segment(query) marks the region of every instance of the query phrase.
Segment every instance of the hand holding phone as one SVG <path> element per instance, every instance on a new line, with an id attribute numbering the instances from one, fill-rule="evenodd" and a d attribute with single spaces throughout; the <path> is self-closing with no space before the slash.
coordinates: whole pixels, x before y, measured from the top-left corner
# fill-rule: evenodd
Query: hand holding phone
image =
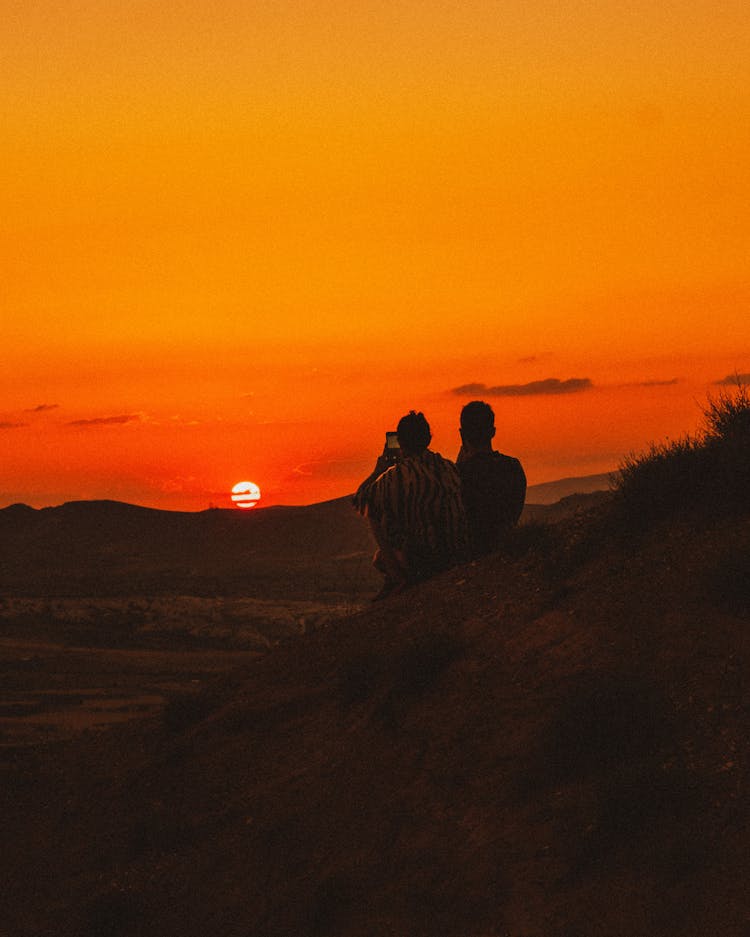
<path id="1" fill-rule="evenodd" d="M 383 455 L 390 465 L 400 460 L 401 455 L 401 450 L 396 431 L 387 431 Z"/>

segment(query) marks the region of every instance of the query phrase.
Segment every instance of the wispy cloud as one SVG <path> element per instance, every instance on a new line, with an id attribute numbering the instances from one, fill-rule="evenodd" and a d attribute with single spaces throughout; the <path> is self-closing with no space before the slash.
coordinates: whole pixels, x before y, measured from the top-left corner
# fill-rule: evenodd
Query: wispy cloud
<path id="1" fill-rule="evenodd" d="M 680 380 L 677 378 L 673 378 L 669 379 L 656 379 L 643 381 L 638 383 L 638 386 L 645 387 L 671 386 L 677 384 Z"/>
<path id="2" fill-rule="evenodd" d="M 562 381 L 556 378 L 551 378 L 543 380 L 530 382 L 525 384 L 517 384 L 489 386 L 483 383 L 470 383 L 451 389 L 454 395 L 465 396 L 511 397 L 541 395 L 558 395 L 582 392 L 594 386 L 589 378 L 574 378 Z"/>
<path id="3" fill-rule="evenodd" d="M 655 379 L 640 381 L 630 382 L 620 385 L 622 387 L 641 387 L 643 388 L 673 386 L 680 382 L 678 378 L 672 378 L 670 379 Z"/>
<path id="4" fill-rule="evenodd" d="M 22 422 L 0 421 L 0 430 L 6 430 L 19 428 L 27 426 L 29 424 Z"/>
<path id="5" fill-rule="evenodd" d="M 82 419 L 71 421 L 66 425 L 72 426 L 89 427 L 126 424 L 132 422 L 140 420 L 139 414 L 129 414 L 127 415 L 120 415 L 107 417 L 88 419 Z"/>
<path id="6" fill-rule="evenodd" d="M 59 404 L 40 404 L 40 405 L 30 408 L 25 409 L 24 412 L 31 413 L 37 413 L 50 411 L 59 408 Z"/>
<path id="7" fill-rule="evenodd" d="M 736 386 L 740 384 L 750 384 L 750 373 L 735 373 L 726 376 L 723 378 L 714 382 L 715 385 L 724 386 Z"/>

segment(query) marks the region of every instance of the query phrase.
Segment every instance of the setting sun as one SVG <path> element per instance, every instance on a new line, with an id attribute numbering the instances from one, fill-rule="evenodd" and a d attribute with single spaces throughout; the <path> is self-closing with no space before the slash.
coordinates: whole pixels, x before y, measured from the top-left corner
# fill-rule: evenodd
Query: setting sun
<path id="1" fill-rule="evenodd" d="M 247 481 L 243 481 L 234 485 L 232 489 L 231 496 L 233 502 L 238 508 L 247 509 L 254 507 L 260 501 L 261 494 L 259 486 L 252 482 Z"/>

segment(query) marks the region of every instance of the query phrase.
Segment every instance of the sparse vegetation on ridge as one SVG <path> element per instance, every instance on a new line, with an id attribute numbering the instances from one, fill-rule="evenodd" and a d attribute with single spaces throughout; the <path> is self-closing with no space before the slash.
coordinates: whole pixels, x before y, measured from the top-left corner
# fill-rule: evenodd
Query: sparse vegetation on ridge
<path id="1" fill-rule="evenodd" d="M 704 411 L 704 424 L 697 434 L 672 441 L 652 444 L 646 453 L 627 457 L 622 464 L 615 488 L 615 514 L 639 529 L 672 515 L 680 509 L 701 509 L 711 514 L 731 510 L 746 510 L 750 504 L 750 392 L 747 386 L 739 382 L 735 392 L 722 391 L 718 397 L 709 397 Z"/>
<path id="2" fill-rule="evenodd" d="M 720 519 L 744 516 L 750 509 L 750 389 L 740 382 L 734 391 L 723 391 L 716 397 L 709 397 L 703 412 L 703 425 L 694 435 L 652 444 L 645 452 L 628 456 L 612 479 L 611 496 L 554 524 L 529 524 L 512 531 L 504 555 L 516 560 L 524 556 L 538 563 L 548 586 L 554 591 L 566 588 L 566 580 L 606 550 L 629 553 L 643 537 L 659 530 L 665 534 L 676 524 L 692 520 L 701 525 Z M 740 609 L 749 607 L 750 561 L 727 544 L 715 555 L 707 555 L 700 577 L 712 580 L 705 587 L 729 608 Z"/>

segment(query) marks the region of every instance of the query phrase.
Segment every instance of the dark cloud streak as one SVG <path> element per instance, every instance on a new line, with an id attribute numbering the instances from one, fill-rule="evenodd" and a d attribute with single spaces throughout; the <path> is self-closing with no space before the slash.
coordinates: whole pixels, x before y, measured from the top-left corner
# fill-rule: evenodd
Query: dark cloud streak
<path id="1" fill-rule="evenodd" d="M 559 395 L 583 392 L 593 387 L 592 381 L 587 378 L 575 378 L 562 381 L 556 378 L 548 379 L 521 384 L 488 386 L 482 383 L 469 383 L 452 389 L 451 393 L 462 396 L 513 397 L 543 395 Z"/>
<path id="2" fill-rule="evenodd" d="M 24 412 L 31 413 L 37 413 L 50 411 L 59 408 L 59 404 L 39 404 L 41 405 L 24 410 Z"/>
<path id="3" fill-rule="evenodd" d="M 121 415 L 101 418 L 85 419 L 70 421 L 67 425 L 71 426 L 88 427 L 112 425 L 120 425 L 140 420 L 138 414 L 130 414 L 128 415 Z"/>
<path id="4" fill-rule="evenodd" d="M 680 382 L 678 378 L 673 378 L 671 379 L 659 379 L 640 381 L 630 383 L 622 385 L 624 387 L 644 387 L 642 388 L 673 386 Z"/>
<path id="5" fill-rule="evenodd" d="M 0 430 L 14 429 L 28 426 L 27 423 L 20 422 L 0 421 Z"/>

